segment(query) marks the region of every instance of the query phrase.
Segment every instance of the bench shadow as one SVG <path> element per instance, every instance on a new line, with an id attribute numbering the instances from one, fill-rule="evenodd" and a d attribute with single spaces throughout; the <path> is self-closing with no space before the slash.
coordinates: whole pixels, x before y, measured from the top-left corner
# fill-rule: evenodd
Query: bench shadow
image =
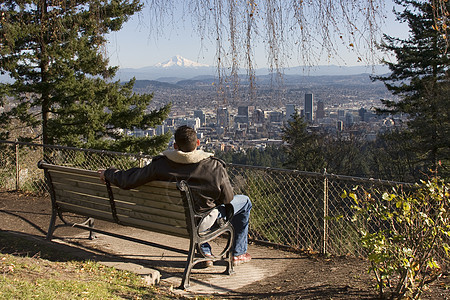
<path id="1" fill-rule="evenodd" d="M 85 247 L 81 248 L 74 245 L 46 240 L 43 236 L 7 230 L 9 231 L 2 230 L 0 233 L 0 241 L 2 241 L 0 251 L 5 254 L 9 254 L 21 256 L 41 257 L 53 261 L 57 262 L 80 261 L 88 259 L 94 259 L 100 261 L 107 258 L 109 259 L 115 256 L 98 249 L 89 249 Z M 64 240 L 64 237 L 54 237 L 58 239 Z"/>
<path id="2" fill-rule="evenodd" d="M 44 231 L 44 236 L 36 235 L 14 231 L 0 231 L 0 252 L 6 254 L 43 258 L 51 261 L 62 262 L 92 260 L 98 262 L 105 262 L 130 263 L 154 269 L 160 272 L 161 279 L 172 277 L 182 277 L 187 259 L 183 256 L 177 256 L 167 255 L 163 257 L 155 255 L 140 255 L 131 256 L 127 254 L 119 255 L 102 250 L 94 244 L 90 246 L 83 242 L 89 238 L 79 238 L 55 236 L 53 241 L 46 240 Z M 209 269 L 207 274 L 222 274 L 223 272 L 216 269 Z M 200 268 L 194 268 L 192 274 L 199 272 L 205 272 Z M 56 239 L 64 243 L 54 241 Z M 171 258 L 167 260 L 161 258 Z M 192 277 L 191 280 L 196 280 Z"/>
<path id="3" fill-rule="evenodd" d="M 29 220 L 23 216 L 18 213 L 20 213 L 36 215 L 37 214 L 48 216 L 50 217 L 50 214 L 44 213 L 38 213 L 30 211 L 16 211 L 18 210 L 12 211 L 1 209 L 0 209 L 0 213 L 3 213 L 17 218 L 25 222 L 40 232 L 44 235 L 46 235 L 46 231 L 44 230 L 38 225 Z"/>

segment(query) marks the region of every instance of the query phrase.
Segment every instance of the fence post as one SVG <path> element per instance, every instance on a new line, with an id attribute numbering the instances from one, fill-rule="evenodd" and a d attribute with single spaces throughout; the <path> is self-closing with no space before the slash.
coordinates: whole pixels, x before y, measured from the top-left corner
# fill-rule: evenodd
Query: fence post
<path id="1" fill-rule="evenodd" d="M 15 149 L 15 160 L 16 178 L 16 191 L 19 191 L 20 185 L 20 180 L 19 175 L 20 171 L 19 164 L 19 146 L 16 139 L 14 143 Z"/>
<path id="2" fill-rule="evenodd" d="M 322 240 L 323 238 L 322 249 L 322 253 L 325 254 L 327 253 L 328 232 L 328 179 L 326 171 L 326 169 L 324 169 L 324 174 L 323 172 L 324 177 L 323 186 L 323 233 Z"/>

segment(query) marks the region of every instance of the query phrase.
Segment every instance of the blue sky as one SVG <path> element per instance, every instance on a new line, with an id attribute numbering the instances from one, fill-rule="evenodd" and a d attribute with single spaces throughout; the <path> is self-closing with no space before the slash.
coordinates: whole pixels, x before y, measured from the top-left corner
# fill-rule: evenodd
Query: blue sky
<path id="1" fill-rule="evenodd" d="M 130 21 L 126 23 L 121 31 L 110 34 L 108 38 L 109 42 L 106 50 L 110 61 L 110 65 L 115 65 L 121 68 L 137 68 L 151 66 L 157 63 L 165 61 L 175 55 L 180 55 L 191 60 L 210 65 L 214 65 L 215 49 L 215 45 L 206 38 L 202 42 L 200 38 L 190 25 L 189 20 L 177 22 L 175 26 L 167 26 L 157 35 L 154 30 L 151 30 L 148 18 L 149 14 L 145 7 L 140 14 L 132 17 Z M 402 37 L 406 37 L 408 33 L 408 27 L 395 21 L 392 12 L 393 3 L 389 0 L 386 3 L 385 11 L 387 16 L 383 31 L 393 36 Z M 362 66 L 367 63 L 357 61 L 357 55 L 343 48 L 339 54 L 343 60 L 336 60 L 332 59 L 328 62 L 325 58 L 317 64 L 321 65 L 332 64 L 352 66 L 357 65 Z M 255 56 L 257 67 L 266 68 L 266 62 L 264 46 L 259 44 L 255 51 Z M 289 66 L 295 66 L 299 65 L 298 60 L 289 62 Z M 178 15 L 174 19 L 181 19 Z"/>

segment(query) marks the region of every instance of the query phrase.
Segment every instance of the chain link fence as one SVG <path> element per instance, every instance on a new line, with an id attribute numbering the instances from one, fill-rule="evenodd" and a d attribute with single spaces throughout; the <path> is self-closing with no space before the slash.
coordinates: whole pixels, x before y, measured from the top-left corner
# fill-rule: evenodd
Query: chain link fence
<path id="1" fill-rule="evenodd" d="M 351 191 L 355 193 L 369 192 L 373 199 L 381 198 L 383 191 L 391 191 L 394 186 L 411 187 L 411 184 L 328 174 L 305 172 L 291 170 L 235 165 L 228 165 L 228 171 L 236 193 L 247 194 L 252 200 L 253 204 L 250 236 L 255 240 L 291 247 L 312 252 L 318 252 L 336 255 L 350 255 L 363 256 L 364 252 L 358 243 L 359 236 L 355 226 L 350 220 L 352 216 L 354 203 L 352 199 L 342 197 L 343 191 Z M 376 231 L 378 225 L 368 223 L 363 225 L 371 231 Z M 353 191 L 357 185 L 360 189 Z M 359 199 L 364 195 L 358 194 Z"/>
<path id="2" fill-rule="evenodd" d="M 250 228 L 250 238 L 255 241 L 308 251 L 326 253 L 334 255 L 364 255 L 362 248 L 358 244 L 358 234 L 349 220 L 353 211 L 350 198 L 343 199 L 341 196 L 344 191 L 350 191 L 356 186 L 361 186 L 376 197 L 395 186 L 410 184 L 327 174 L 314 173 L 291 170 L 246 166 L 229 164 L 227 169 L 236 194 L 246 194 L 251 198 L 253 205 Z M 37 166 L 38 161 L 43 159 L 49 163 L 86 169 L 96 170 L 112 166 L 121 169 L 147 165 L 152 157 L 145 155 L 138 155 L 98 150 L 94 150 L 16 142 L 0 141 L 0 190 L 17 190 L 46 195 L 48 189 L 42 171 Z M 364 224 L 370 228 L 372 224 Z"/>
<path id="3" fill-rule="evenodd" d="M 43 172 L 38 168 L 37 163 L 43 159 L 48 163 L 84 169 L 95 170 L 113 166 L 120 169 L 142 166 L 149 163 L 152 157 L 148 155 L 131 154 L 100 150 L 84 149 L 60 146 L 50 146 L 38 144 L 20 142 L 0 141 L 0 189 L 5 190 L 13 190 L 30 192 L 38 194 L 45 194 L 49 190 L 45 182 Z"/>

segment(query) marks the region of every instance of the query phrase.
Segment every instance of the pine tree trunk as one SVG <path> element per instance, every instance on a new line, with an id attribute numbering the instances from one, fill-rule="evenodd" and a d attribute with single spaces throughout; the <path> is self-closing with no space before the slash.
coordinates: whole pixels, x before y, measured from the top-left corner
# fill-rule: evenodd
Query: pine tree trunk
<path id="1" fill-rule="evenodd" d="M 42 140 L 44 145 L 48 145 L 51 144 L 49 137 L 48 130 L 48 122 L 50 115 L 50 99 L 49 92 L 47 87 L 48 79 L 48 75 L 49 61 L 47 55 L 47 49 L 46 51 L 47 41 L 46 37 L 48 30 L 47 26 L 48 22 L 47 1 L 45 0 L 41 0 L 39 4 L 41 17 L 40 46 L 40 52 L 41 57 L 40 61 L 41 79 L 42 94 L 41 95 L 42 109 L 41 107 L 42 115 Z"/>

